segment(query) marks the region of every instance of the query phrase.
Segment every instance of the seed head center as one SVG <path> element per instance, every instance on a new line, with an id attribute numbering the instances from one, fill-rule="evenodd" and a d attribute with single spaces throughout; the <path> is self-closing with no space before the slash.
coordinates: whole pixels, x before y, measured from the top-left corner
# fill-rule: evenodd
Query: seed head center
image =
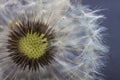
<path id="1" fill-rule="evenodd" d="M 48 43 L 47 38 L 44 38 L 45 35 L 44 34 L 38 35 L 40 34 L 28 32 L 25 37 L 20 38 L 20 40 L 18 42 L 19 51 L 24 55 L 28 57 L 29 58 L 34 59 L 32 58 L 36 59 L 42 56 L 42 54 L 43 56 L 45 52 L 48 45 Z"/>

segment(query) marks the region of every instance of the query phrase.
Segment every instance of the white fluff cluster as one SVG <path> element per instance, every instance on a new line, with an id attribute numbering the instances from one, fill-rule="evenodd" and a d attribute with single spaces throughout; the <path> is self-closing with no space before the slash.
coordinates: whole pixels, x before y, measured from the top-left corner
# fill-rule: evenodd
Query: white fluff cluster
<path id="1" fill-rule="evenodd" d="M 72 6 L 69 0 L 0 0 L 0 67 L 3 71 L 0 71 L 0 80 L 31 80 L 29 79 L 36 80 L 101 80 L 100 75 L 101 77 L 100 68 L 104 67 L 104 62 L 103 60 L 106 54 L 107 50 L 106 46 L 104 46 L 102 32 L 106 30 L 107 29 L 101 26 L 100 27 L 101 20 L 105 17 L 102 15 L 97 15 L 96 12 L 100 11 L 98 10 L 94 11 L 85 6 L 82 5 Z M 55 38 L 54 42 L 52 42 L 51 46 L 56 46 L 57 50 L 57 52 L 55 52 L 55 58 L 54 56 L 55 62 L 48 66 L 49 67 L 43 68 L 41 67 L 40 71 L 39 71 L 32 73 L 27 73 L 30 71 L 26 70 L 22 71 L 20 68 L 16 68 L 17 66 L 16 64 L 12 62 L 10 58 L 6 58 L 9 53 L 4 49 L 3 48 L 7 43 L 4 42 L 8 39 L 7 34 L 9 34 L 9 26 L 12 22 L 16 22 L 17 20 L 17 15 L 21 16 L 22 14 L 22 19 L 26 21 L 28 20 L 28 17 L 33 18 L 42 19 L 45 23 L 49 23 L 50 28 L 53 27 L 52 31 L 50 32 L 55 32 Z M 6 79 L 9 77 L 11 79 Z"/>

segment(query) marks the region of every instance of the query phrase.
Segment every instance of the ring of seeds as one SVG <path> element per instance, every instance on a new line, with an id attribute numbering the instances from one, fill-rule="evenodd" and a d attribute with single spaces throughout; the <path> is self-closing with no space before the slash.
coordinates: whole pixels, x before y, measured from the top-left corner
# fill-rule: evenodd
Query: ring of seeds
<path id="1" fill-rule="evenodd" d="M 48 31 L 47 29 L 47 34 L 46 31 L 47 28 L 48 30 L 49 25 L 42 23 L 44 22 L 36 21 L 32 21 L 28 20 L 26 23 L 22 21 L 17 24 L 12 27 L 14 28 L 11 28 L 11 31 L 9 35 L 7 36 L 11 39 L 8 39 L 8 45 L 6 47 L 10 53 L 9 57 L 11 57 L 14 63 L 15 63 L 19 66 L 24 69 L 28 68 L 26 67 L 28 66 L 30 70 L 36 70 L 40 68 L 40 66 L 43 67 L 50 64 L 54 59 L 54 57 L 55 47 L 51 46 L 50 45 L 50 40 L 54 39 L 54 33 L 48 33 L 51 31 L 51 27 Z"/>

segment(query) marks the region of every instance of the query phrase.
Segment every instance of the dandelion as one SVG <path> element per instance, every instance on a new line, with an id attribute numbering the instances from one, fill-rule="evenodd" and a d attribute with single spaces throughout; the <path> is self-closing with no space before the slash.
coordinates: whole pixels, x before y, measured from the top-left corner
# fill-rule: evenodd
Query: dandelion
<path id="1" fill-rule="evenodd" d="M 85 6 L 81 5 L 82 4 L 76 4 L 76 6 L 72 5 L 69 0 L 1 0 L 0 3 L 0 80 L 100 80 L 102 75 L 100 71 L 100 68 L 104 66 L 104 64 L 103 60 L 107 51 L 107 49 L 102 39 L 103 39 L 103 33 L 101 33 L 107 29 L 101 26 L 100 27 L 101 20 L 105 17 L 102 15 L 98 15 L 96 14 L 99 10 L 94 11 Z M 79 3 L 78 0 L 75 1 Z"/>

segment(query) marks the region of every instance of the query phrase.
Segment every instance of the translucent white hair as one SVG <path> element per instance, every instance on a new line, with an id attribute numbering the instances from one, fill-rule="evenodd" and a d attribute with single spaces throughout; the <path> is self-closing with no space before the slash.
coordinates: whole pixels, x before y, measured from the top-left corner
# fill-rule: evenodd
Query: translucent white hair
<path id="1" fill-rule="evenodd" d="M 5 80 L 7 76 L 11 75 L 11 71 L 17 66 L 11 61 L 10 63 L 10 59 L 4 59 L 3 57 L 8 55 L 9 53 L 2 49 L 1 47 L 5 46 L 6 44 L 5 42 L 1 42 L 7 40 L 8 37 L 5 35 L 7 35 L 9 30 L 9 26 L 12 22 L 16 22 L 17 21 L 17 17 L 16 15 L 22 16 L 25 21 L 28 20 L 28 16 L 31 18 L 37 18 L 38 20 L 42 18 L 45 23 L 49 22 L 50 27 L 54 25 L 53 31 L 56 32 L 55 37 L 55 42 L 51 44 L 52 47 L 52 45 L 56 46 L 57 50 L 57 52 L 55 52 L 55 56 L 54 58 L 56 62 L 52 63 L 52 64 L 45 68 L 41 68 L 40 73 L 40 75 L 35 72 L 33 74 L 29 75 L 27 70 L 23 71 L 20 69 L 18 69 L 14 76 L 20 76 L 15 78 L 15 80 L 25 80 L 29 77 L 36 77 L 40 76 L 40 80 L 101 80 L 103 75 L 101 72 L 101 68 L 103 68 L 106 56 L 106 54 L 108 51 L 107 47 L 104 44 L 104 40 L 103 36 L 104 32 L 106 29 L 105 27 L 101 26 L 101 22 L 104 18 L 104 16 L 102 15 L 98 15 L 97 12 L 101 11 L 99 10 L 92 10 L 88 7 L 81 4 L 77 4 L 79 0 L 76 0 L 76 5 L 72 5 L 70 1 L 71 0 L 0 0 L 0 76 L 0 80 Z M 3 62 L 6 66 L 7 67 L 3 67 Z M 10 68 L 11 63 L 14 64 Z M 7 73 L 4 72 L 7 70 Z M 35 80 L 35 78 L 32 79 Z M 13 77 L 12 75 L 11 78 Z"/>

